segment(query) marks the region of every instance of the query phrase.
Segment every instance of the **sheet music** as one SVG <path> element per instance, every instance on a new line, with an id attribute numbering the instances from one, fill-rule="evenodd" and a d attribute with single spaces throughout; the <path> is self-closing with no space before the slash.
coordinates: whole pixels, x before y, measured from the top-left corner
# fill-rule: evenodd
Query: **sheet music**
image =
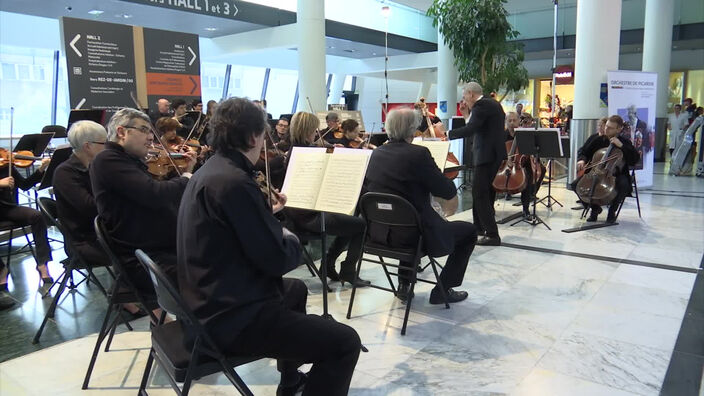
<path id="1" fill-rule="evenodd" d="M 450 143 L 449 141 L 433 140 L 425 140 L 417 138 L 413 140 L 413 144 L 414 144 L 426 147 L 430 152 L 433 159 L 440 170 L 444 171 L 447 158 L 447 155 L 449 151 Z"/>
<path id="2" fill-rule="evenodd" d="M 355 210 L 372 150 L 367 150 L 340 148 L 336 148 L 327 163 L 327 169 L 323 178 L 315 209 L 321 211 L 332 212 L 352 215 Z"/>
<path id="3" fill-rule="evenodd" d="M 290 207 L 314 210 L 329 157 L 326 153 L 326 148 L 308 147 L 293 147 L 283 186 L 282 191 L 287 197 L 286 207 Z"/>

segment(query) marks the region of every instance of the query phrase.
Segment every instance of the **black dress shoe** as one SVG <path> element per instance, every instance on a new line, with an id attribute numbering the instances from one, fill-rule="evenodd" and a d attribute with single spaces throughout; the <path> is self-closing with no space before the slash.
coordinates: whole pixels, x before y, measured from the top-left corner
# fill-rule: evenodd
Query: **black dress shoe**
<path id="1" fill-rule="evenodd" d="M 595 208 L 591 209 L 590 214 L 586 221 L 589 222 L 593 222 L 597 221 L 598 214 L 599 215 L 602 211 L 603 210 L 599 207 L 597 208 Z"/>
<path id="2" fill-rule="evenodd" d="M 478 245 L 487 246 L 499 246 L 501 245 L 501 241 L 500 237 L 494 237 L 484 236 L 478 240 L 476 244 Z"/>
<path id="3" fill-rule="evenodd" d="M 446 293 L 447 295 L 447 303 L 453 303 L 465 300 L 468 296 L 468 293 L 465 291 L 456 291 L 452 289 L 448 289 Z M 429 303 L 434 305 L 443 304 L 445 303 L 441 292 L 436 287 L 432 289 L 429 300 Z"/>
<path id="4" fill-rule="evenodd" d="M 282 386 L 281 384 L 277 387 L 276 396 L 293 396 L 302 391 L 308 378 L 308 375 L 299 371 L 298 373 L 299 375 L 298 381 L 293 385 L 287 386 Z"/>
<path id="5" fill-rule="evenodd" d="M 11 308 L 16 305 L 16 301 L 11 296 L 7 290 L 0 290 L 0 310 L 3 310 Z"/>
<path id="6" fill-rule="evenodd" d="M 398 287 L 396 294 L 396 297 L 400 300 L 405 303 L 411 298 L 415 295 L 410 290 L 410 284 L 405 283 L 401 283 Z"/>
<path id="7" fill-rule="evenodd" d="M 339 275 L 340 281 L 342 285 L 346 282 L 357 287 L 366 287 L 371 285 L 371 282 L 358 277 L 357 276 L 355 280 L 355 275 L 353 272 L 352 274 L 341 272 Z"/>
<path id="8" fill-rule="evenodd" d="M 607 216 L 606 223 L 610 224 L 614 224 L 616 221 L 616 216 L 610 214 Z"/>

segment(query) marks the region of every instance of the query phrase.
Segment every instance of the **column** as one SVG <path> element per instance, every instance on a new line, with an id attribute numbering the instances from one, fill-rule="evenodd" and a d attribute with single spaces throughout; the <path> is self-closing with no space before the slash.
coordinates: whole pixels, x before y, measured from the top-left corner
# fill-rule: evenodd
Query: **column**
<path id="1" fill-rule="evenodd" d="M 326 82 L 325 33 L 324 2 L 319 0 L 298 0 L 297 5 L 298 60 L 299 84 L 299 92 L 298 111 L 308 111 L 308 97 L 315 111 L 326 111 Z"/>
<path id="2" fill-rule="evenodd" d="M 647 0 L 645 12 L 644 37 L 642 71 L 654 72 L 658 73 L 657 86 L 655 137 L 655 161 L 665 161 L 666 142 L 667 105 L 673 28 L 674 2 L 670 0 Z"/>
<path id="3" fill-rule="evenodd" d="M 334 74 L 332 80 L 330 91 L 330 95 L 329 95 L 327 103 L 330 104 L 336 104 L 340 103 L 340 99 L 342 98 L 344 83 L 346 78 L 346 74 Z"/>
<path id="4" fill-rule="evenodd" d="M 444 38 L 438 30 L 438 60 L 437 83 L 437 98 L 438 108 L 435 114 L 447 125 L 450 118 L 456 114 L 458 75 L 454 65 L 454 55 L 448 45 L 444 43 Z M 446 102 L 446 111 L 441 111 L 441 103 Z"/>
<path id="5" fill-rule="evenodd" d="M 568 183 L 574 181 L 576 172 L 577 151 L 591 134 L 596 133 L 596 124 L 599 118 L 607 115 L 607 108 L 600 108 L 600 89 L 602 83 L 607 83 L 607 70 L 618 70 L 619 62 L 620 29 L 622 0 L 591 0 L 577 2 L 577 13 L 575 63 L 575 82 L 573 112 L 573 117 L 571 127 L 571 156 L 569 160 Z"/>

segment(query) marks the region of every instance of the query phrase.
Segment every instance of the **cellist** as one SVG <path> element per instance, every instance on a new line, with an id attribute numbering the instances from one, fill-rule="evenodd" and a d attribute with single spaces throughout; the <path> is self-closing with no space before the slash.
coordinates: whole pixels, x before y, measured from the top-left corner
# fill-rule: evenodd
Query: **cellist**
<path id="1" fill-rule="evenodd" d="M 628 139 L 619 135 L 624 127 L 624 121 L 619 115 L 613 115 L 608 118 L 604 127 L 604 134 L 600 136 L 594 136 L 587 141 L 580 149 L 577 165 L 577 172 L 584 170 L 589 173 L 590 167 L 588 164 L 595 152 L 612 144 L 623 152 L 623 157 L 625 164 L 622 168 L 617 170 L 616 177 L 615 188 L 617 193 L 616 196 L 610 204 L 607 219 L 607 223 L 612 223 L 616 221 L 616 213 L 621 203 L 632 191 L 632 184 L 629 167 L 634 166 L 639 158 L 639 153 Z M 598 215 L 602 212 L 602 208 L 598 205 L 591 205 L 591 214 L 587 219 L 588 222 L 593 222 L 597 220 Z M 579 179 L 573 181 L 573 190 L 576 190 Z"/>

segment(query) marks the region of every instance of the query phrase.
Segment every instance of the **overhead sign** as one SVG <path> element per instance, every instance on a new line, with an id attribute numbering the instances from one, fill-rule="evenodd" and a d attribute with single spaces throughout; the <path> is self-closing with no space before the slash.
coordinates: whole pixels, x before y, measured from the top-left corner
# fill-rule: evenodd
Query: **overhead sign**
<path id="1" fill-rule="evenodd" d="M 148 103 L 152 105 L 160 98 L 172 99 L 181 98 L 189 100 L 201 97 L 199 46 L 198 35 L 153 29 L 143 28 L 145 62 Z"/>
<path id="2" fill-rule="evenodd" d="M 238 14 L 239 10 L 235 4 L 235 1 L 229 0 L 123 0 L 123 1 L 154 6 L 197 13 L 211 16 L 222 17 L 234 17 Z"/>
<path id="3" fill-rule="evenodd" d="M 569 65 L 563 65 L 557 66 L 554 70 L 554 74 L 556 85 L 573 84 L 574 80 L 574 70 L 573 66 Z"/>
<path id="4" fill-rule="evenodd" d="M 130 92 L 136 91 L 136 78 L 132 27 L 129 26 L 64 17 L 62 23 L 64 52 L 67 59 L 71 108 L 103 109 L 112 111 L 131 103 Z"/>

